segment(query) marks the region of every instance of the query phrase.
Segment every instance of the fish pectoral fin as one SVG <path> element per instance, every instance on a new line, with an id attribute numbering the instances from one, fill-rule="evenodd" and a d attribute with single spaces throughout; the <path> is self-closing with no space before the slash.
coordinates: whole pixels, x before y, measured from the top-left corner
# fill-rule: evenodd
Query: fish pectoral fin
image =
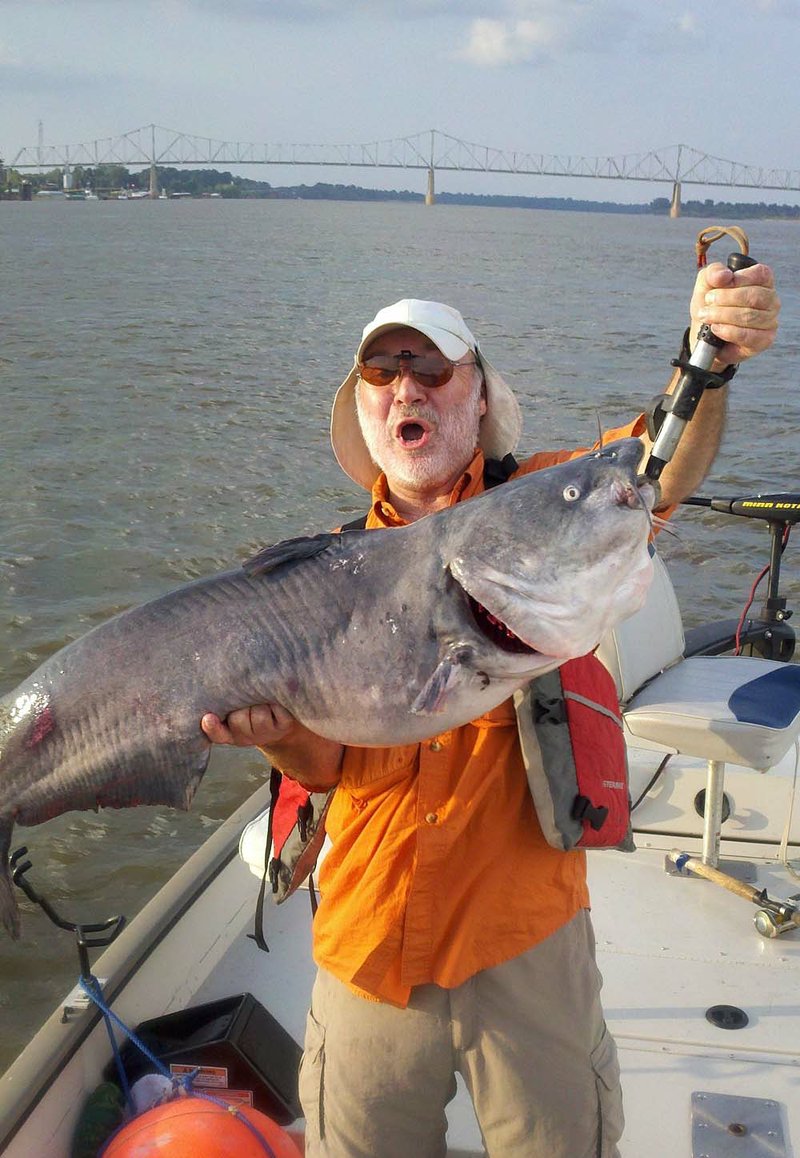
<path id="1" fill-rule="evenodd" d="M 326 550 L 340 536 L 330 533 L 323 533 L 315 536 L 292 538 L 265 548 L 243 564 L 243 570 L 250 575 L 256 575 L 268 573 L 287 563 L 296 562 L 312 557 Z"/>
<path id="2" fill-rule="evenodd" d="M 425 715 L 433 715 L 443 711 L 452 693 L 474 680 L 477 673 L 467 664 L 472 655 L 469 648 L 458 648 L 450 651 L 438 665 L 412 704 L 410 709 L 414 714 Z M 488 684 L 488 676 L 482 675 L 483 680 Z"/>

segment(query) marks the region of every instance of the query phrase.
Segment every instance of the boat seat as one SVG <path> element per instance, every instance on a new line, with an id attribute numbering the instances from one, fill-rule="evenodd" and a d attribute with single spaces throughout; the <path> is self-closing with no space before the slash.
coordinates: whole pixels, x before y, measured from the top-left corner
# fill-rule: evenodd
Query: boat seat
<path id="1" fill-rule="evenodd" d="M 800 669 L 798 665 L 744 656 L 684 656 L 685 642 L 679 606 L 666 567 L 654 551 L 654 579 L 643 608 L 604 637 L 596 653 L 615 679 L 622 709 L 626 735 L 634 747 L 637 741 L 711 762 L 728 762 L 763 771 L 775 766 L 800 737 Z"/>

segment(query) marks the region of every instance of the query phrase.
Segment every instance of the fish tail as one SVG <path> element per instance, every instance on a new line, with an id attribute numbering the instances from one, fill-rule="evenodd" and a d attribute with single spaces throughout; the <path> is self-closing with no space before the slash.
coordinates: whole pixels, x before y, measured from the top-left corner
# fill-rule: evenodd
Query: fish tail
<path id="1" fill-rule="evenodd" d="M 14 941 L 20 938 L 20 918 L 9 866 L 9 852 L 13 827 L 13 823 L 7 819 L 0 819 L 0 918 Z"/>

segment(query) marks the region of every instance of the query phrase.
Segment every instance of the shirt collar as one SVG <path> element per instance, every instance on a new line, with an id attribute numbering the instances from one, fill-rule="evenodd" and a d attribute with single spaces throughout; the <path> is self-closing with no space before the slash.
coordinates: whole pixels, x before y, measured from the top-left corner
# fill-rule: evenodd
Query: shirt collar
<path id="1" fill-rule="evenodd" d="M 381 473 L 372 488 L 372 504 L 367 523 L 368 527 L 393 527 L 405 525 L 405 521 L 399 516 L 390 500 L 388 483 L 385 474 Z M 452 506 L 483 491 L 484 453 L 479 449 L 464 472 L 456 482 L 449 497 L 448 506 Z"/>

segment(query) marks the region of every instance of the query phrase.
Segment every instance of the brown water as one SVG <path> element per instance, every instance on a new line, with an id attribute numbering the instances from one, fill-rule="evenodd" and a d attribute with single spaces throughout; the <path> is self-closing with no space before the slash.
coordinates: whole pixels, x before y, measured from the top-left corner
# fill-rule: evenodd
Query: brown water
<path id="1" fill-rule="evenodd" d="M 591 442 L 599 414 L 607 425 L 626 420 L 662 389 L 681 336 L 692 282 L 696 228 L 712 222 L 517 210 L 289 201 L 0 203 L 0 247 L 4 260 L 0 318 L 0 694 L 10 689 L 48 654 L 116 611 L 196 577 L 234 564 L 267 542 L 339 523 L 364 509 L 365 498 L 336 468 L 326 438 L 331 395 L 349 366 L 361 327 L 379 306 L 404 296 L 440 298 L 461 308 L 494 363 L 516 384 L 527 416 L 523 450 Z M 154 808 L 64 816 L 14 836 L 30 848 L 35 885 L 72 920 L 93 921 L 122 910 L 130 917 L 265 774 L 260 757 L 218 750 L 189 815 Z M 751 222 L 752 251 L 778 269 L 785 303 L 781 348 L 738 374 L 727 441 L 703 493 L 799 488 L 800 330 L 797 223 Z M 679 517 L 681 539 L 664 545 L 688 621 L 738 613 L 765 548 L 763 528 L 688 512 Z M 0 1069 L 6 1066 L 78 976 L 72 942 L 23 901 L 23 939 L 15 945 L 0 931 Z M 791 543 L 786 566 L 787 594 L 797 601 Z"/>

